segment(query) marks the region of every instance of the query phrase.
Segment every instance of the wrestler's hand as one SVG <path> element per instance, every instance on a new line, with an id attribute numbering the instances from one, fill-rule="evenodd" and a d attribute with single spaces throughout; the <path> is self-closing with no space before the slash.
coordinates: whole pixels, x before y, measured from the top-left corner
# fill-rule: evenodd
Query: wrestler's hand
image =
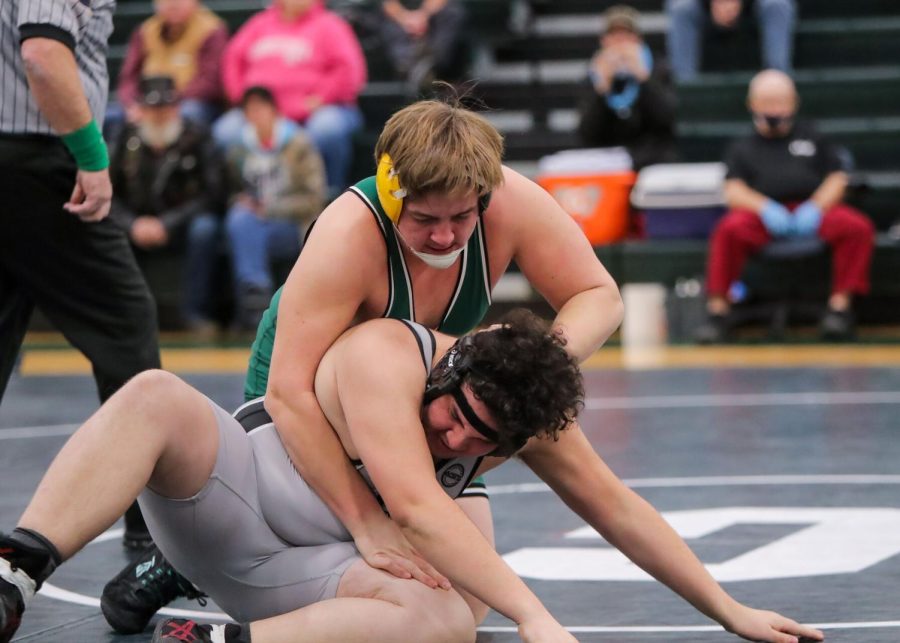
<path id="1" fill-rule="evenodd" d="M 447 590 L 451 588 L 450 581 L 425 560 L 409 542 L 395 522 L 385 516 L 382 520 L 370 521 L 366 524 L 366 533 L 354 535 L 355 543 L 363 558 L 370 566 L 387 572 L 399 578 L 408 579 L 413 578 L 433 589 L 441 588 Z"/>
<path id="2" fill-rule="evenodd" d="M 775 612 L 752 609 L 743 605 L 738 605 L 724 627 L 729 631 L 748 640 L 772 643 L 798 643 L 802 638 L 817 641 L 824 641 L 824 633 L 811 627 L 802 625 Z"/>
<path id="3" fill-rule="evenodd" d="M 540 618 L 524 621 L 518 625 L 518 632 L 521 639 L 526 643 L 577 643 L 577 639 L 566 630 L 554 619 L 551 616 L 547 615 Z"/>

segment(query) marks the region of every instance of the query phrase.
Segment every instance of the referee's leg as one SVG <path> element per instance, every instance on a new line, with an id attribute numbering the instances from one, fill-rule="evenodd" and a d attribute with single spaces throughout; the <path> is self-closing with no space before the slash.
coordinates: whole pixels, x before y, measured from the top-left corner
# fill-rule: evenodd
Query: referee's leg
<path id="1" fill-rule="evenodd" d="M 125 232 L 109 219 L 96 223 L 85 223 L 62 209 L 74 186 L 75 167 L 59 141 L 39 143 L 18 143 L 17 164 L 7 164 L 0 150 L 0 193 L 5 197 L 0 209 L 0 264 L 18 287 L 91 362 L 101 401 L 105 400 L 129 379 L 141 371 L 160 367 L 155 303 L 137 265 Z M 139 532 L 145 529 L 138 513 L 131 509 L 126 519 L 126 529 Z"/>
<path id="2" fill-rule="evenodd" d="M 25 335 L 33 307 L 33 303 L 18 287 L 11 275 L 0 264 L 0 399 L 1 401 L 16 361 L 21 344 Z"/>
<path id="3" fill-rule="evenodd" d="M 52 322 L 61 333 L 91 361 L 101 401 L 106 399 L 136 373 L 160 366 L 155 304 L 137 264 L 125 233 L 110 218 L 98 223 L 85 223 L 62 209 L 74 185 L 74 166 L 61 144 L 24 145 L 17 165 L 0 168 L 0 185 L 9 182 L 10 190 L 0 189 L 5 198 L 0 225 L 3 265 L 19 287 Z"/>

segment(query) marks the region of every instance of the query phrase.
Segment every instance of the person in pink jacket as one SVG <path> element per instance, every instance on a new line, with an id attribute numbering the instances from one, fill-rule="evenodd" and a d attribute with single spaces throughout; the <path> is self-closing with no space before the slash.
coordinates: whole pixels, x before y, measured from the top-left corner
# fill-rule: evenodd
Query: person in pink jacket
<path id="1" fill-rule="evenodd" d="M 346 187 L 348 170 L 352 160 L 352 135 L 362 124 L 362 117 L 355 100 L 366 82 L 367 72 L 362 49 L 352 29 L 341 17 L 325 8 L 322 0 L 274 0 L 272 5 L 247 21 L 233 37 L 225 52 L 222 68 L 224 90 L 232 104 L 238 104 L 247 87 L 260 86 L 268 87 L 275 97 L 280 112 L 303 127 L 322 155 L 330 194 L 335 195 Z M 245 120 L 240 109 L 232 109 L 214 124 L 213 135 L 224 149 L 239 138 Z"/>

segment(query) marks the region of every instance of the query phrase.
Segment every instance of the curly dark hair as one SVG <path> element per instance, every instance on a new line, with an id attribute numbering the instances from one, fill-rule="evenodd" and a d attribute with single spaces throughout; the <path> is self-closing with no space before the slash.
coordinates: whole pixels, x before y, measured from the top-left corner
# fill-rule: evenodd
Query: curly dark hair
<path id="1" fill-rule="evenodd" d="M 498 452 L 510 454 L 518 450 L 528 438 L 535 436 L 558 439 L 559 433 L 574 420 L 583 406 L 584 393 L 582 376 L 577 361 L 565 351 L 565 340 L 560 333 L 551 330 L 547 322 L 526 309 L 515 309 L 499 320 L 502 326 L 493 330 L 475 333 L 472 337 L 473 346 L 471 370 L 465 379 L 475 396 L 485 404 L 497 424 L 499 436 Z"/>

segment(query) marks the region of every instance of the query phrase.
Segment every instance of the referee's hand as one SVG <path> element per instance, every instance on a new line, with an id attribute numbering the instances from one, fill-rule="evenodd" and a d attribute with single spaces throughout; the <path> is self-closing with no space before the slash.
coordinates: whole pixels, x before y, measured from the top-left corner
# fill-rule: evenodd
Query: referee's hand
<path id="1" fill-rule="evenodd" d="M 98 222 L 105 218 L 110 210 L 112 190 L 108 169 L 93 172 L 81 170 L 77 171 L 75 187 L 69 201 L 63 206 L 68 212 L 77 216 L 84 222 Z"/>

